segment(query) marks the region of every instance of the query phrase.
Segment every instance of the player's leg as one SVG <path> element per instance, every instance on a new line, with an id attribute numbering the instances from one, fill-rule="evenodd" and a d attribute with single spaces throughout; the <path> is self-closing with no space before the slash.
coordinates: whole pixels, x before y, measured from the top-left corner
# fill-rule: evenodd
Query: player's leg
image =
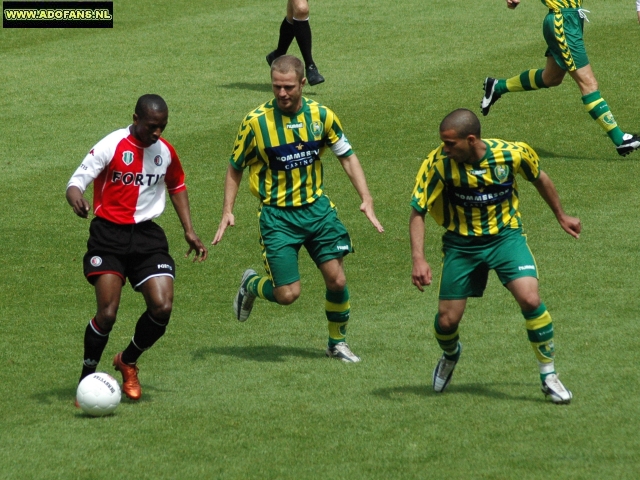
<path id="1" fill-rule="evenodd" d="M 337 215 L 336 208 L 326 196 L 322 196 L 306 208 L 304 217 L 301 224 L 308 233 L 308 239 L 305 243 L 305 247 L 321 273 L 325 283 L 325 313 L 328 323 L 329 338 L 326 352 L 327 356 L 347 362 L 357 362 L 361 359 L 353 353 L 346 342 L 347 327 L 350 317 L 350 296 L 343 264 L 344 256 L 354 251 L 351 240 L 346 228 Z"/>
<path id="2" fill-rule="evenodd" d="M 289 211 L 275 207 L 263 206 L 259 215 L 260 242 L 266 275 L 259 275 L 254 269 L 247 269 L 243 274 L 239 288 L 234 300 L 233 308 L 237 320 L 245 321 L 251 313 L 256 297 L 284 305 L 289 305 L 299 298 L 301 290 L 298 263 L 298 252 L 304 241 L 304 235 L 300 234 L 301 229 L 289 227 L 298 224 L 298 213 L 293 209 Z"/>
<path id="3" fill-rule="evenodd" d="M 541 381 L 543 381 L 547 375 L 556 373 L 554 362 L 555 353 L 553 339 L 553 325 L 551 317 L 545 306 L 541 302 L 538 290 L 538 281 L 536 277 L 526 276 L 509 281 L 505 286 L 512 294 L 520 307 L 524 317 L 529 340 L 539 364 Z"/>
<path id="4" fill-rule="evenodd" d="M 461 298 L 459 299 L 447 300 L 439 299 L 438 313 L 435 317 L 434 324 L 434 335 L 443 353 L 433 373 L 433 389 L 437 392 L 442 392 L 446 388 L 450 381 L 454 370 L 460 357 L 462 349 L 462 345 L 459 340 L 459 331 L 458 327 L 466 307 L 467 298 Z"/>
<path id="5" fill-rule="evenodd" d="M 630 134 L 625 133 L 620 129 L 611 112 L 608 105 L 601 95 L 591 66 L 587 65 L 569 73 L 580 89 L 582 96 L 582 101 L 587 112 L 600 126 L 604 130 L 615 145 L 619 154 L 624 156 L 639 148 L 640 148 L 640 137 Z"/>
<path id="6" fill-rule="evenodd" d="M 505 232 L 500 240 L 492 250 L 490 260 L 490 267 L 494 268 L 503 285 L 510 291 L 518 304 L 525 319 L 525 324 L 529 340 L 538 362 L 541 383 L 544 394 L 551 393 L 546 390 L 551 388 L 553 401 L 557 403 L 568 403 L 571 399 L 571 393 L 562 385 L 557 376 L 554 360 L 555 354 L 553 325 L 551 317 L 545 306 L 541 301 L 539 293 L 537 267 L 533 256 L 527 244 L 526 237 L 520 229 Z"/>
<path id="7" fill-rule="evenodd" d="M 555 369 L 554 358 L 555 354 L 553 325 L 551 317 L 545 305 L 540 300 L 538 289 L 538 280 L 534 277 L 522 277 L 508 283 L 506 286 L 511 292 L 520 306 L 524 317 L 529 340 L 538 361 L 542 390 L 545 395 L 549 395 L 554 403 L 570 403 L 573 394 L 561 383 Z"/>
<path id="8" fill-rule="evenodd" d="M 443 392 L 449 383 L 462 351 L 462 345 L 459 340 L 459 325 L 464 313 L 468 297 L 481 297 L 486 287 L 488 276 L 488 269 L 483 258 L 484 247 L 475 246 L 471 240 L 445 235 L 443 241 L 442 273 L 440 282 L 438 311 L 434 323 L 434 335 L 438 344 L 442 350 L 442 354 L 433 372 L 433 387 L 436 392 Z"/>
<path id="9" fill-rule="evenodd" d="M 97 306 L 96 316 L 90 320 L 85 330 L 84 339 L 84 360 L 80 380 L 96 371 L 99 362 L 109 339 L 109 334 L 115 322 L 120 301 L 123 282 L 122 278 L 114 274 L 103 274 L 96 277 L 94 283 Z"/>
<path id="10" fill-rule="evenodd" d="M 140 317 L 136 325 L 134 336 L 126 349 L 122 352 L 122 361 L 130 365 L 135 365 L 142 353 L 152 347 L 165 333 L 171 316 L 174 292 L 174 279 L 170 276 L 151 277 L 138 288 L 145 300 L 147 309 Z"/>
<path id="11" fill-rule="evenodd" d="M 484 84 L 484 96 L 481 102 L 481 108 L 483 115 L 487 115 L 492 105 L 505 94 L 510 92 L 529 91 L 552 87 L 561 84 L 567 71 L 571 71 L 588 64 L 588 61 L 582 40 L 582 20 L 576 10 L 576 15 L 559 13 L 548 13 L 543 22 L 543 34 L 548 47 L 545 53 L 547 60 L 545 68 L 536 70 L 528 70 L 516 76 L 505 79 L 486 78 Z"/>
<path id="12" fill-rule="evenodd" d="M 236 319 L 243 322 L 247 319 L 252 310 L 255 299 L 260 298 L 283 305 L 289 305 L 295 302 L 299 298 L 301 291 L 301 284 L 299 280 L 291 283 L 275 287 L 274 282 L 268 270 L 267 275 L 259 275 L 254 269 L 247 269 L 243 274 L 238 292 L 234 300 L 234 310 Z"/>
<path id="13" fill-rule="evenodd" d="M 173 276 L 154 276 L 135 286 L 143 295 L 147 308 L 137 321 L 134 334 L 128 346 L 114 357 L 113 364 L 116 370 L 120 371 L 123 376 L 122 390 L 129 399 L 138 400 L 141 396 L 141 387 L 139 382 L 137 362 L 142 353 L 150 348 L 164 335 L 171 315 L 173 299 Z"/>
<path id="14" fill-rule="evenodd" d="M 275 59 L 287 53 L 288 49 L 295 37 L 293 18 L 293 11 L 292 0 L 287 1 L 287 13 L 280 26 L 279 33 L 279 38 L 277 48 L 266 56 L 267 63 L 271 65 Z"/>
<path id="15" fill-rule="evenodd" d="M 318 265 L 323 277 L 326 286 L 325 297 L 325 313 L 328 323 L 329 338 L 326 352 L 327 356 L 351 363 L 359 362 L 360 358 L 353 353 L 346 342 L 347 328 L 350 316 L 350 297 L 343 265 L 343 258 L 334 258 Z"/>
<path id="16" fill-rule="evenodd" d="M 288 13 L 290 7 L 292 15 L 291 18 L 293 25 L 294 34 L 305 64 L 306 76 L 309 85 L 315 85 L 324 82 L 324 78 L 319 72 L 312 56 L 312 37 L 311 28 L 309 22 L 309 9 L 308 0 L 289 0 L 288 5 Z"/>
<path id="17" fill-rule="evenodd" d="M 447 360 L 457 361 L 460 355 L 461 348 L 459 341 L 459 325 L 466 307 L 467 299 L 448 300 L 439 300 L 438 313 L 435 318 L 434 327 L 435 337 Z"/>
<path id="18" fill-rule="evenodd" d="M 496 103 L 504 94 L 512 92 L 530 91 L 553 87 L 561 84 L 567 72 L 560 67 L 552 56 L 547 56 L 546 64 L 544 69 L 535 69 L 527 70 L 516 76 L 509 78 L 499 79 L 488 77 L 485 79 L 483 87 L 485 92 L 481 103 L 482 114 L 486 116 L 489 112 L 492 105 Z"/>

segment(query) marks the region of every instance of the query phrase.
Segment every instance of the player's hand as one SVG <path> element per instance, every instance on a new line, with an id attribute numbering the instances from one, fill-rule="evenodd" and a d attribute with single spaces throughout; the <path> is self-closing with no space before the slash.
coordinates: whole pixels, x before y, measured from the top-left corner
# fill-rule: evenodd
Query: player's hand
<path id="1" fill-rule="evenodd" d="M 376 229 L 380 233 L 385 232 L 383 227 L 377 218 L 374 211 L 373 204 L 373 200 L 365 200 L 360 206 L 360 211 L 364 213 L 365 215 Z"/>
<path id="2" fill-rule="evenodd" d="M 233 213 L 225 213 L 222 217 L 217 231 L 211 243 L 213 245 L 217 245 L 221 241 L 225 231 L 227 227 L 231 227 L 235 226 L 235 219 Z"/>
<path id="3" fill-rule="evenodd" d="M 74 213 L 79 216 L 83 218 L 88 218 L 88 215 L 90 210 L 90 206 L 88 202 L 85 198 L 83 198 L 73 205 L 72 206 Z"/>
<path id="4" fill-rule="evenodd" d="M 193 232 L 185 232 L 185 239 L 190 247 L 185 256 L 186 259 L 190 256 L 191 252 L 195 252 L 195 255 L 193 261 L 197 261 L 201 262 L 207 259 L 208 253 L 207 249 L 197 235 Z"/>
<path id="5" fill-rule="evenodd" d="M 507 0 L 507 7 L 510 9 L 514 9 L 520 4 L 520 0 Z"/>
<path id="6" fill-rule="evenodd" d="M 575 238 L 578 239 L 582 230 L 582 226 L 581 222 L 579 218 L 570 216 L 568 215 L 564 215 L 558 219 L 561 226 L 566 232 Z"/>
<path id="7" fill-rule="evenodd" d="M 413 262 L 412 277 L 412 282 L 422 293 L 424 290 L 423 285 L 430 285 L 432 282 L 432 272 L 429 264 L 424 260 L 417 260 Z"/>
<path id="8" fill-rule="evenodd" d="M 81 191 L 76 187 L 71 187 L 67 190 L 66 197 L 69 204 L 72 208 L 75 214 L 82 218 L 87 218 L 89 213 L 91 209 L 89 202 L 85 199 Z"/>

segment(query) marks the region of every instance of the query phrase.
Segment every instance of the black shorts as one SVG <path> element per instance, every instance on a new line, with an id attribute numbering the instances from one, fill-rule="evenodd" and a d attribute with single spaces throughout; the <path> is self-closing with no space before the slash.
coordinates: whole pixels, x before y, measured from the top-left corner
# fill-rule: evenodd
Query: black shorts
<path id="1" fill-rule="evenodd" d="M 93 285 L 99 276 L 105 274 L 114 274 L 122 278 L 123 286 L 128 278 L 135 291 L 146 281 L 150 278 L 160 276 L 169 276 L 175 279 L 175 263 L 169 252 L 166 236 L 161 227 L 151 221 L 128 225 L 119 225 L 103 219 L 96 216 L 91 222 L 89 239 L 87 243 L 87 251 L 83 260 L 84 276 Z"/>

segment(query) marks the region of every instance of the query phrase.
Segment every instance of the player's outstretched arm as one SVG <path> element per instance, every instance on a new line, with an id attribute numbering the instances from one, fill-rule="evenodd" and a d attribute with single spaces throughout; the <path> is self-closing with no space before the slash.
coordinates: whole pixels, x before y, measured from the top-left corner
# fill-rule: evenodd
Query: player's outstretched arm
<path id="1" fill-rule="evenodd" d="M 90 210 L 90 206 L 89 202 L 85 199 L 82 192 L 78 187 L 74 186 L 70 186 L 66 192 L 66 197 L 67 201 L 72 208 L 75 214 L 83 218 L 87 218 Z"/>
<path id="2" fill-rule="evenodd" d="M 533 183 L 541 196 L 549 206 L 553 212 L 562 228 L 569 234 L 575 238 L 579 238 L 582 229 L 582 225 L 579 218 L 570 216 L 565 213 L 562 207 L 559 196 L 554 184 L 548 175 L 542 170 L 538 179 Z"/>
<path id="3" fill-rule="evenodd" d="M 352 154 L 346 157 L 338 157 L 346 173 L 361 199 L 360 211 L 363 212 L 372 224 L 380 233 L 384 232 L 384 228 L 378 220 L 375 214 L 373 203 L 373 199 L 369 191 L 363 169 L 356 155 Z"/>
<path id="4" fill-rule="evenodd" d="M 510 9 L 514 9 L 520 4 L 520 0 L 507 0 L 507 7 Z"/>
<path id="5" fill-rule="evenodd" d="M 197 235 L 192 224 L 187 190 L 183 190 L 170 196 L 170 198 L 184 230 L 185 239 L 189 246 L 189 249 L 184 257 L 188 257 L 192 251 L 195 252 L 194 262 L 197 260 L 201 262 L 207 259 L 208 253 L 207 249 Z"/>
<path id="6" fill-rule="evenodd" d="M 243 172 L 242 170 L 237 170 L 229 164 L 225 179 L 222 217 L 215 235 L 211 243 L 216 246 L 222 239 L 227 227 L 233 227 L 235 224 L 235 219 L 233 213 L 233 209 L 242 178 Z"/>
<path id="7" fill-rule="evenodd" d="M 424 257 L 424 246 L 425 224 L 424 216 L 419 213 L 412 207 L 409 223 L 409 227 L 412 259 L 413 266 L 412 271 L 412 282 L 422 293 L 424 285 L 430 285 L 432 281 L 432 274 L 431 269 Z"/>

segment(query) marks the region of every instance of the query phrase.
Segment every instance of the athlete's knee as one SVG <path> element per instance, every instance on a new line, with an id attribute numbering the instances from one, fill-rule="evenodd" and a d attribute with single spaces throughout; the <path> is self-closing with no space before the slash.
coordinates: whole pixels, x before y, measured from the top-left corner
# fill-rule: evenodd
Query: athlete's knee
<path id="1" fill-rule="evenodd" d="M 548 70 L 544 70 L 542 77 L 543 83 L 548 87 L 553 87 L 558 86 L 562 83 L 565 76 L 565 71 L 555 72 L 549 72 Z"/>
<path id="2" fill-rule="evenodd" d="M 517 300 L 520 307 L 523 312 L 528 312 L 533 311 L 540 307 L 541 301 L 539 294 L 536 292 L 531 292 L 518 298 Z"/>
<path id="3" fill-rule="evenodd" d="M 292 4 L 293 10 L 293 15 L 294 19 L 303 21 L 309 19 L 309 8 L 307 0 L 293 0 Z"/>
<path id="4" fill-rule="evenodd" d="M 289 305 L 295 302 L 299 297 L 301 292 L 299 287 L 297 288 L 292 285 L 285 285 L 285 286 L 274 288 L 273 292 L 274 296 L 279 304 L 284 305 Z"/>
<path id="5" fill-rule="evenodd" d="M 325 283 L 328 290 L 335 291 L 344 291 L 347 283 L 346 278 L 343 274 L 337 277 L 330 279 L 326 279 Z"/>
<path id="6" fill-rule="evenodd" d="M 148 311 L 152 318 L 156 320 L 160 323 L 166 324 L 169 320 L 172 312 L 172 300 L 167 298 L 148 306 Z"/>
<path id="7" fill-rule="evenodd" d="M 438 325 L 442 332 L 453 332 L 458 326 L 461 320 L 461 316 L 457 315 L 450 311 L 446 310 L 440 310 L 438 317 Z"/>
<path id="8" fill-rule="evenodd" d="M 97 323 L 100 328 L 107 331 L 111 330 L 116 321 L 118 309 L 118 305 L 109 305 L 99 309 L 96 314 L 95 318 Z"/>

